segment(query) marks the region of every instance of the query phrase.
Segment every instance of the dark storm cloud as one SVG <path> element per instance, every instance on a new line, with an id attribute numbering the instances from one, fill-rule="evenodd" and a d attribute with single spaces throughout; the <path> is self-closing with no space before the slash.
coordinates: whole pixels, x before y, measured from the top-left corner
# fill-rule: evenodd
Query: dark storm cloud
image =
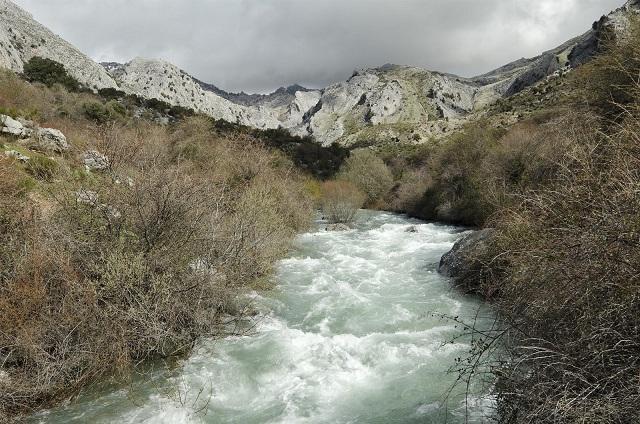
<path id="1" fill-rule="evenodd" d="M 623 4 L 623 0 L 264 0 L 15 0 L 38 20 L 99 61 L 126 61 L 136 56 L 167 59 L 197 77 L 228 90 L 264 91 L 295 82 L 317 87 L 345 79 L 353 69 L 392 63 L 414 65 L 467 76 L 483 73 L 518 58 L 533 56 L 587 30 L 595 19 Z"/>

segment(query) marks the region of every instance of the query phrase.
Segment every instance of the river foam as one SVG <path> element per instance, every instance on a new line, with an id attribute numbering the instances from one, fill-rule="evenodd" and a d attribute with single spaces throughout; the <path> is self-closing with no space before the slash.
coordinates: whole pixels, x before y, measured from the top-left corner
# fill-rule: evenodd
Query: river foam
<path id="1" fill-rule="evenodd" d="M 452 291 L 448 281 L 436 273 L 437 262 L 460 236 L 460 228 L 423 223 L 392 214 L 362 211 L 354 230 L 343 232 L 317 231 L 299 236 L 294 253 L 279 263 L 275 290 L 265 295 L 256 295 L 256 304 L 264 312 L 251 335 L 201 343 L 178 370 L 159 370 L 152 381 L 143 381 L 132 390 L 122 389 L 86 394 L 73 403 L 38 417 L 41 422 L 148 423 L 449 423 L 464 422 L 462 397 L 443 398 L 456 376 L 445 373 L 456 357 L 470 348 L 463 339 L 450 343 L 458 333 L 453 323 L 432 315 L 438 313 L 454 316 L 474 316 L 480 304 Z"/>

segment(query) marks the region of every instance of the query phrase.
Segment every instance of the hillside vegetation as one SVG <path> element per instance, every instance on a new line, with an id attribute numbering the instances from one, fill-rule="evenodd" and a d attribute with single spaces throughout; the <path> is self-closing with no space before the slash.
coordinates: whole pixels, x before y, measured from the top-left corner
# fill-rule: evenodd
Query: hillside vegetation
<path id="1" fill-rule="evenodd" d="M 428 219 L 495 229 L 483 248 L 468 253 L 472 265 L 459 287 L 480 294 L 493 303 L 501 318 L 493 332 L 483 332 L 466 360 L 454 367 L 464 381 L 489 366 L 496 381 L 498 422 L 511 423 L 640 423 L 640 200 L 640 23 L 632 20 L 628 33 L 616 40 L 607 40 L 597 58 L 567 75 L 543 83 L 501 103 L 445 141 L 414 146 L 391 146 L 350 156 L 346 170 L 337 175 L 375 197 L 367 199 L 370 204 Z M 522 118 L 514 125 L 504 125 L 503 111 L 516 112 Z M 358 166 L 353 162 L 370 163 L 372 151 L 382 160 L 375 166 Z M 389 191 L 378 191 L 386 184 L 388 172 L 394 177 Z M 367 190 L 375 182 L 376 190 Z"/>
<path id="2" fill-rule="evenodd" d="M 345 155 L 327 149 L 314 149 L 309 156 L 301 152 L 304 140 L 239 129 L 229 129 L 210 118 L 183 114 L 177 118 L 161 104 L 143 104 L 115 93 L 109 99 L 81 91 L 50 62 L 41 61 L 26 71 L 32 84 L 9 72 L 0 72 L 0 111 L 34 128 L 49 127 L 63 131 L 70 148 L 51 150 L 29 138 L 0 134 L 0 240 L 0 421 L 41 408 L 67 397 L 102 376 L 122 377 L 143 360 L 185 354 L 199 337 L 227 335 L 228 322 L 252 312 L 243 295 L 249 289 L 268 286 L 268 276 L 275 261 L 287 252 L 292 238 L 311 223 L 310 173 L 293 164 L 307 165 L 320 173 L 333 171 Z M 329 168 L 314 165 L 319 160 Z"/>

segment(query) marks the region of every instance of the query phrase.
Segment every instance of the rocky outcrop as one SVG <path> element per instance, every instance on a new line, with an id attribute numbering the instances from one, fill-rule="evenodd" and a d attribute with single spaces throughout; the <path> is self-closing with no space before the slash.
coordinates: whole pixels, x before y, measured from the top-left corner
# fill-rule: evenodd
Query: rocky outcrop
<path id="1" fill-rule="evenodd" d="M 36 130 L 36 143 L 35 147 L 40 150 L 56 152 L 57 153 L 62 153 L 69 150 L 69 144 L 64 134 L 59 130 L 51 128 L 40 128 Z"/>
<path id="2" fill-rule="evenodd" d="M 438 267 L 438 272 L 443 275 L 452 278 L 456 286 L 461 288 L 469 292 L 477 292 L 482 282 L 482 276 L 484 268 L 484 261 L 487 255 L 490 241 L 492 237 L 495 233 L 495 229 L 484 229 L 467 235 L 454 244 L 452 249 L 444 255 L 442 257 Z"/>
<path id="3" fill-rule="evenodd" d="M 101 66 L 85 55 L 72 45 L 61 38 L 39 23 L 29 14 L 9 0 L 0 0 L 0 66 L 19 73 L 23 71 L 24 64 L 35 56 L 51 59 L 63 64 L 70 75 L 86 86 L 93 89 L 108 88 L 116 88 L 117 84 Z"/>
<path id="4" fill-rule="evenodd" d="M 0 133 L 6 134 L 21 138 L 27 138 L 32 132 L 27 128 L 20 122 L 6 115 L 0 115 Z"/>
<path id="5" fill-rule="evenodd" d="M 11 158 L 15 159 L 22 162 L 27 162 L 31 159 L 29 157 L 15 150 L 9 150 L 5 151 L 5 156 Z"/>
<path id="6" fill-rule="evenodd" d="M 109 169 L 110 163 L 108 157 L 95 150 L 89 150 L 83 154 L 83 162 L 87 171 L 103 171 Z"/>

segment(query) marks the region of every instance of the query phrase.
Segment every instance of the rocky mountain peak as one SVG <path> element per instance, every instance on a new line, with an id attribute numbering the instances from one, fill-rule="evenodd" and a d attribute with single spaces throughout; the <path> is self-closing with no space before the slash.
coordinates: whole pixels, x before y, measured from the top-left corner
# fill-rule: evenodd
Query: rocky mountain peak
<path id="1" fill-rule="evenodd" d="M 630 13 L 640 12 L 640 0 L 630 0 L 622 7 L 600 20 L 587 32 L 534 58 L 523 58 L 471 79 L 409 66 L 386 64 L 376 68 L 355 70 L 350 78 L 321 90 L 308 89 L 297 84 L 281 88 L 269 94 L 230 93 L 214 85 L 200 81 L 174 65 L 163 60 L 137 57 L 125 64 L 110 62 L 99 65 L 34 20 L 32 16 L 8 0 L 0 0 L 0 65 L 20 73 L 26 61 L 37 55 L 62 63 L 71 75 L 90 88 L 115 88 L 145 98 L 154 98 L 218 118 L 259 128 L 283 127 L 298 135 L 311 135 L 324 144 L 339 142 L 345 144 L 374 143 L 378 140 L 392 140 L 416 142 L 442 136 L 464 124 L 468 116 L 495 102 L 502 97 L 511 96 L 541 81 L 561 74 L 586 62 L 597 52 L 602 29 L 607 26 L 621 32 L 628 26 Z"/>
<path id="2" fill-rule="evenodd" d="M 118 85 L 103 68 L 70 44 L 33 19 L 33 16 L 8 0 L 0 0 L 0 66 L 10 69 L 16 72 L 22 72 L 25 63 L 35 56 L 51 59 L 63 64 L 71 76 L 75 78 L 84 85 L 93 89 L 108 88 L 114 88 Z"/>

